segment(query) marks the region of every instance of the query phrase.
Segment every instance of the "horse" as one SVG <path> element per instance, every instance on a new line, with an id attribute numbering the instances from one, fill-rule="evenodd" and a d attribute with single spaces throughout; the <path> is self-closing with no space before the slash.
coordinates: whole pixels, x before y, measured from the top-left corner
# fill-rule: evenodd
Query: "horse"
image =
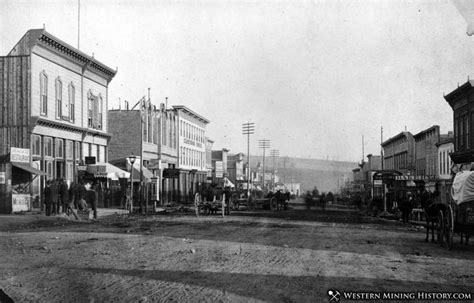
<path id="1" fill-rule="evenodd" d="M 288 209 L 288 205 L 287 201 L 289 201 L 291 197 L 290 193 L 288 192 L 282 193 L 279 191 L 278 191 L 275 196 L 276 200 L 276 205 L 277 205 L 276 209 L 279 210 L 286 210 Z"/>
<path id="2" fill-rule="evenodd" d="M 425 241 L 428 242 L 429 240 L 429 233 L 431 229 L 431 241 L 434 242 L 434 233 L 435 229 L 439 229 L 438 222 L 439 217 L 441 212 L 446 215 L 446 205 L 436 202 L 430 199 L 424 200 L 422 199 L 421 203 L 425 214 L 426 226 L 426 232 L 427 230 Z"/>

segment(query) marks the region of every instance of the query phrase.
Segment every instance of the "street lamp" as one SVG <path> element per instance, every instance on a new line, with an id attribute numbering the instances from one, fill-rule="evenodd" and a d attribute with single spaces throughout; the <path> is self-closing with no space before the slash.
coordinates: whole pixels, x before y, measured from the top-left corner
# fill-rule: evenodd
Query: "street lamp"
<path id="1" fill-rule="evenodd" d="M 130 178 L 131 188 L 130 195 L 131 199 L 130 206 L 130 213 L 133 213 L 133 165 L 136 159 L 136 157 L 135 155 L 131 155 L 128 157 L 131 164 L 130 173 Z"/>

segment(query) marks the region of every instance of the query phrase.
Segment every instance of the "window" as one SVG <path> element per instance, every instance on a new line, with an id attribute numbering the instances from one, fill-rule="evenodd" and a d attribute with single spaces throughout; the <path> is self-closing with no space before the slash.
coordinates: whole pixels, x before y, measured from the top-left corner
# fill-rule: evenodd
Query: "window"
<path id="1" fill-rule="evenodd" d="M 53 162 L 51 161 L 46 161 L 45 167 L 46 166 L 47 179 L 50 180 L 54 179 L 53 164 Z"/>
<path id="2" fill-rule="evenodd" d="M 92 114 L 93 108 L 93 102 L 92 95 L 89 91 L 88 96 L 88 127 L 91 128 L 92 128 L 93 124 L 93 120 L 92 118 L 93 112 Z"/>
<path id="3" fill-rule="evenodd" d="M 61 139 L 56 139 L 55 153 L 55 157 L 60 159 L 64 158 L 64 151 L 63 140 Z"/>
<path id="4" fill-rule="evenodd" d="M 52 138 L 50 137 L 45 137 L 44 140 L 44 155 L 47 157 L 53 157 L 52 140 Z"/>
<path id="5" fill-rule="evenodd" d="M 97 117 L 98 121 L 97 122 L 97 129 L 102 129 L 103 125 L 103 99 L 101 95 L 99 93 L 99 95 L 96 106 L 97 106 L 97 111 L 96 111 L 98 116 Z"/>
<path id="6" fill-rule="evenodd" d="M 88 119 L 88 127 L 91 128 L 98 129 L 102 129 L 102 121 L 103 123 L 102 114 L 102 102 L 103 104 L 102 96 L 99 94 L 98 96 L 94 95 L 90 90 L 88 93 L 88 113 L 87 111 Z"/>
<path id="7" fill-rule="evenodd" d="M 35 156 L 41 156 L 41 137 L 38 135 L 32 135 L 31 140 L 31 147 L 32 155 Z"/>
<path id="8" fill-rule="evenodd" d="M 73 154 L 73 142 L 69 140 L 66 140 L 66 158 L 72 160 L 74 155 Z"/>
<path id="9" fill-rule="evenodd" d="M 74 122 L 75 118 L 75 87 L 73 83 L 71 82 L 69 85 L 69 90 L 68 88 L 69 94 L 69 101 L 68 99 L 69 107 L 69 111 L 68 115 L 69 121 Z"/>
<path id="10" fill-rule="evenodd" d="M 81 151 L 80 146 L 80 142 L 76 142 L 75 145 L 75 158 L 76 160 L 80 160 L 80 153 Z"/>
<path id="11" fill-rule="evenodd" d="M 56 80 L 56 117 L 57 119 L 61 119 L 62 115 L 62 82 L 59 77 Z"/>
<path id="12" fill-rule="evenodd" d="M 40 74 L 40 114 L 43 115 L 47 115 L 47 105 L 48 85 L 48 78 L 44 71 Z"/>

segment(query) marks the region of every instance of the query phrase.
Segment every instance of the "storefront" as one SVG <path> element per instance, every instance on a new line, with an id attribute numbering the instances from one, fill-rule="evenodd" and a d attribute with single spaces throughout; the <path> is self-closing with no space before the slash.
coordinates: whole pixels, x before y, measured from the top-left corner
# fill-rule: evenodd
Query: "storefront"
<path id="1" fill-rule="evenodd" d="M 35 209 L 40 210 L 41 206 L 41 203 L 39 195 L 33 195 L 32 184 L 39 176 L 46 175 L 46 173 L 31 166 L 30 158 L 30 150 L 12 147 L 10 153 L 1 157 L 0 158 L 0 213 L 9 214 L 16 212 L 30 211 Z"/>

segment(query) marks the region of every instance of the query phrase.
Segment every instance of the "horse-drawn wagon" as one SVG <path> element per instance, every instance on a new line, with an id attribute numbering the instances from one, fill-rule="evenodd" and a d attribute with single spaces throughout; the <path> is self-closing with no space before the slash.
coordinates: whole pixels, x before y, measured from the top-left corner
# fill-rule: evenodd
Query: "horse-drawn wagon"
<path id="1" fill-rule="evenodd" d="M 451 190 L 451 197 L 446 204 L 438 203 L 433 203 L 425 209 L 427 216 L 428 225 L 427 234 L 427 239 L 428 237 L 430 219 L 432 222 L 432 234 L 434 231 L 434 224 L 436 224 L 438 239 L 439 244 L 451 250 L 455 234 L 459 234 L 461 238 L 461 242 L 467 245 L 471 234 L 474 234 L 474 171 L 463 171 L 456 174 Z"/>

